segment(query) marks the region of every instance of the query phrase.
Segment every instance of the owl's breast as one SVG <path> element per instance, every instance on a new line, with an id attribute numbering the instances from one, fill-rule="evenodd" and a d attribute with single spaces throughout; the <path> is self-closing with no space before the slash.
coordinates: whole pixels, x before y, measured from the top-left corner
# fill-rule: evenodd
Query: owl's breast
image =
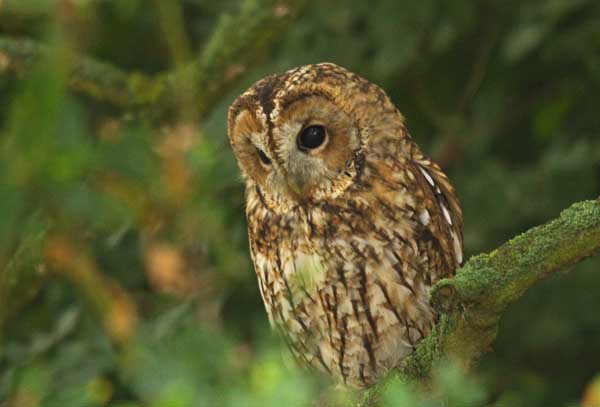
<path id="1" fill-rule="evenodd" d="M 358 386 L 370 385 L 412 351 L 416 343 L 428 333 L 435 319 L 427 301 L 429 287 L 419 271 L 423 263 L 416 246 L 409 243 L 410 221 L 397 214 L 391 219 L 374 215 L 375 211 L 381 213 L 381 208 L 373 208 L 373 203 L 358 200 L 324 203 L 308 210 L 301 208 L 281 214 L 249 207 L 249 230 L 252 253 L 261 293 L 271 322 L 284 336 L 294 355 L 305 363 L 332 374 L 347 383 Z"/>

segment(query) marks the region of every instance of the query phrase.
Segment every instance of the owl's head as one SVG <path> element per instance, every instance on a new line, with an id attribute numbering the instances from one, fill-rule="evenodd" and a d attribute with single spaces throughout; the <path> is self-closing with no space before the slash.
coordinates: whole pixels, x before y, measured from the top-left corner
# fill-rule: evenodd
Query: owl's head
<path id="1" fill-rule="evenodd" d="M 300 67 L 278 75 L 273 75 L 259 81 L 234 101 L 229 110 L 228 121 L 228 130 L 230 141 L 248 187 L 258 186 L 262 193 L 277 201 L 286 200 L 298 201 L 331 198 L 342 193 L 358 180 L 366 150 L 373 156 L 397 154 L 394 142 L 406 137 L 402 117 L 382 90 L 359 76 L 331 63 L 323 63 Z"/>

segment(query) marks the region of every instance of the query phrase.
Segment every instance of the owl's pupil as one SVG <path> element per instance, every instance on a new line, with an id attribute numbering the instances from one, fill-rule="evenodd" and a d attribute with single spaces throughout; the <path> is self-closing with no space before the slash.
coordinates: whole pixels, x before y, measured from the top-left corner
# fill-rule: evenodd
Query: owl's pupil
<path id="1" fill-rule="evenodd" d="M 268 165 L 272 164 L 271 163 L 271 160 L 261 149 L 257 148 L 257 150 L 259 158 L 263 164 Z"/>
<path id="2" fill-rule="evenodd" d="M 325 140 L 326 136 L 326 132 L 324 127 L 319 125 L 315 125 L 304 128 L 297 138 L 297 144 L 299 149 L 303 151 L 307 151 L 318 147 L 322 145 Z"/>

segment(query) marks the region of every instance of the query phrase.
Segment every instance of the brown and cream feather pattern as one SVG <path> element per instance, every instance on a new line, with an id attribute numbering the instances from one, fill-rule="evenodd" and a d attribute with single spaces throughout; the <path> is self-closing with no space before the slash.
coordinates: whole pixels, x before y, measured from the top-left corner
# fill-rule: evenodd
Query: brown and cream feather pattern
<path id="1" fill-rule="evenodd" d="M 261 80 L 233 103 L 229 115 L 229 136 L 246 182 L 248 231 L 252 256 L 260 290 L 271 324 L 280 331 L 297 359 L 326 372 L 348 384 L 362 387 L 371 385 L 413 351 L 416 345 L 430 332 L 437 318 L 429 303 L 429 290 L 439 279 L 452 276 L 462 261 L 462 215 L 454 190 L 440 168 L 424 155 L 408 135 L 403 118 L 381 89 L 358 76 L 332 64 L 317 64 L 303 67 Z M 313 149 L 303 148 L 299 134 L 311 126 L 321 127 L 327 132 L 323 143 Z"/>

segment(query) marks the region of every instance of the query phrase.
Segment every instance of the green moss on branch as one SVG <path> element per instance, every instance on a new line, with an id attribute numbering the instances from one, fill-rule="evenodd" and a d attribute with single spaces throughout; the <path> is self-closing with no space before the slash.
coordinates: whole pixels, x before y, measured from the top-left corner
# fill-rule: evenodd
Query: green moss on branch
<path id="1" fill-rule="evenodd" d="M 600 253 L 600 200 L 576 203 L 562 212 L 558 218 L 546 224 L 533 228 L 511 240 L 489 254 L 483 254 L 472 258 L 459 270 L 454 278 L 440 281 L 432 290 L 431 301 L 440 314 L 440 321 L 429 336 L 421 342 L 414 353 L 402 362 L 398 369 L 399 376 L 406 381 L 427 382 L 434 368 L 450 358 L 467 367 L 488 351 L 497 334 L 499 320 L 507 307 L 518 300 L 527 290 L 545 278 L 555 273 L 567 270 L 583 260 Z M 377 396 L 386 385 L 385 382 L 366 392 L 361 406 L 369 406 L 376 403 Z"/>

